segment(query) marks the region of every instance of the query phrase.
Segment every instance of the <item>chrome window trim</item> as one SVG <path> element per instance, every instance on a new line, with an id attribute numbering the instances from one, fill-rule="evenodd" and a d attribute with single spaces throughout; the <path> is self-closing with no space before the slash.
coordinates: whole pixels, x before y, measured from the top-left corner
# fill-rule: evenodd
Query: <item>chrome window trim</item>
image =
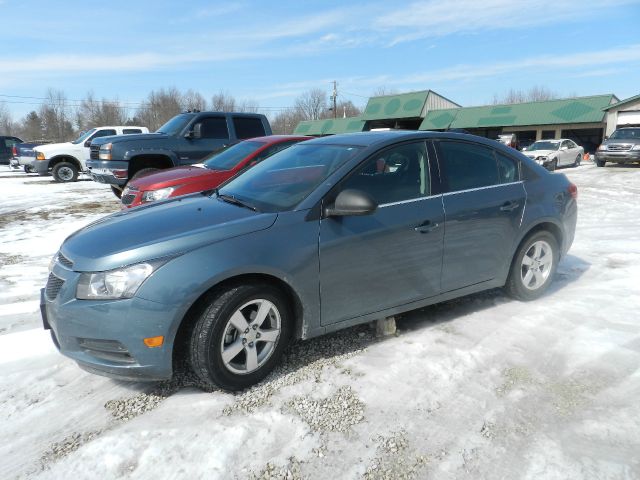
<path id="1" fill-rule="evenodd" d="M 437 195 L 432 195 L 420 197 L 417 197 L 410 199 L 394 202 L 386 203 L 378 205 L 378 208 L 383 208 L 385 207 L 397 205 L 411 203 L 420 201 L 433 198 L 437 198 L 442 196 L 442 194 L 435 194 Z"/>
<path id="2" fill-rule="evenodd" d="M 470 189 L 461 190 L 450 192 L 446 192 L 441 195 L 445 196 L 454 195 L 462 193 L 470 192 L 488 189 L 509 185 L 522 184 L 524 180 L 518 180 L 520 181 L 497 184 L 488 186 L 478 187 Z"/>

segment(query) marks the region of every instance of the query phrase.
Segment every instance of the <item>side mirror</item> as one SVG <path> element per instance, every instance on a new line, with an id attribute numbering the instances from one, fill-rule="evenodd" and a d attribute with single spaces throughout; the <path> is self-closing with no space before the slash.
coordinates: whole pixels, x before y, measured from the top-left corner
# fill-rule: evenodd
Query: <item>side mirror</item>
<path id="1" fill-rule="evenodd" d="M 360 216 L 372 214 L 376 210 L 378 205 L 374 199 L 368 194 L 362 191 L 354 189 L 345 189 L 339 193 L 333 205 L 329 206 L 325 208 L 325 214 L 327 217 L 334 216 Z"/>
<path id="2" fill-rule="evenodd" d="M 86 148 L 90 147 L 91 142 L 92 140 L 90 139 L 84 142 L 84 147 L 88 147 Z"/>
<path id="3" fill-rule="evenodd" d="M 609 136 L 607 135 L 605 135 L 604 140 L 608 140 Z"/>
<path id="4" fill-rule="evenodd" d="M 202 124 L 200 123 L 196 123 L 195 125 L 194 123 L 192 130 L 189 131 L 185 136 L 186 138 L 193 139 L 197 139 L 201 138 L 201 128 Z"/>

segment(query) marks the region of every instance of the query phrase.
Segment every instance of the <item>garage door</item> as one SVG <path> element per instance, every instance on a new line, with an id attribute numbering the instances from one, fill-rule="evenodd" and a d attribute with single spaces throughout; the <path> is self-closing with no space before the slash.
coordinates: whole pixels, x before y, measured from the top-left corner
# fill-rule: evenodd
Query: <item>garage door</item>
<path id="1" fill-rule="evenodd" d="M 640 126 L 640 111 L 619 111 L 617 118 L 617 127 L 632 126 Z"/>

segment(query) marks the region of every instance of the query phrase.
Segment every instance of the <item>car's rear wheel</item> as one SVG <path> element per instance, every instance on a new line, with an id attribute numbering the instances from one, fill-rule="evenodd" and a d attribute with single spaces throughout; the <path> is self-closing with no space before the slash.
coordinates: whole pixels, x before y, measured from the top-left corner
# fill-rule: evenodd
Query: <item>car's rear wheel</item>
<path id="1" fill-rule="evenodd" d="M 55 181 L 60 183 L 73 182 L 77 181 L 78 175 L 78 171 L 77 167 L 73 164 L 69 162 L 60 162 L 53 167 L 52 172 Z"/>
<path id="2" fill-rule="evenodd" d="M 204 312 L 196 321 L 190 340 L 190 361 L 193 371 L 205 385 L 220 387 L 227 390 L 240 390 L 259 382 L 274 368 L 282 354 L 290 335 L 292 320 L 289 304 L 280 290 L 268 284 L 248 284 L 229 287 L 215 295 Z"/>
<path id="3" fill-rule="evenodd" d="M 521 244 L 513 260 L 505 288 L 508 294 L 517 299 L 525 301 L 536 299 L 544 293 L 552 281 L 559 259 L 559 248 L 558 243 L 554 235 L 547 231 L 539 231 L 526 238 Z"/>

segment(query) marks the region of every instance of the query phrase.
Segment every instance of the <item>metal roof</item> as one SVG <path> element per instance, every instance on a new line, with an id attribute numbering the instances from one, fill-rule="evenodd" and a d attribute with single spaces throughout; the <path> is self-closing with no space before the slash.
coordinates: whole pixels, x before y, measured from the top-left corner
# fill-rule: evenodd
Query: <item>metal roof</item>
<path id="1" fill-rule="evenodd" d="M 605 111 L 637 100 L 640 100 L 640 94 L 639 94 L 637 95 L 636 95 L 609 105 L 606 107 L 602 109 L 605 110 Z"/>
<path id="2" fill-rule="evenodd" d="M 563 124 L 572 123 L 596 123 L 604 121 L 604 114 L 603 109 L 610 105 L 612 101 L 618 99 L 612 94 L 525 103 L 468 107 L 429 111 L 418 129 L 423 130 L 458 128 L 476 128 Z"/>
<path id="3" fill-rule="evenodd" d="M 346 118 L 301 121 L 294 130 L 294 134 L 299 135 L 314 135 L 316 136 L 358 132 L 362 131 L 365 123 L 363 119 L 359 117 L 350 117 Z"/>
<path id="4" fill-rule="evenodd" d="M 395 119 L 421 117 L 430 89 L 425 91 L 411 92 L 402 94 L 371 97 L 368 102 L 362 117 L 364 120 L 370 120 Z"/>

